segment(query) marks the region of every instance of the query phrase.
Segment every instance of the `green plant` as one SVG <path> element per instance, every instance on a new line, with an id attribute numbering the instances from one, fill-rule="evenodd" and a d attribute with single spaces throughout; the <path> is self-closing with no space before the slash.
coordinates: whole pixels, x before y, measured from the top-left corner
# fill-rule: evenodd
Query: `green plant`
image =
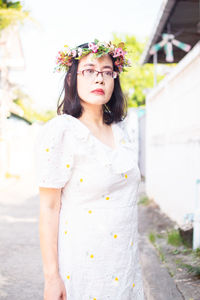
<path id="1" fill-rule="evenodd" d="M 172 252 L 172 254 L 176 255 L 181 253 L 180 252 L 178 249 L 174 249 Z"/>
<path id="2" fill-rule="evenodd" d="M 164 235 L 160 233 L 158 233 L 157 232 L 156 237 L 160 239 L 164 238 Z"/>
<path id="3" fill-rule="evenodd" d="M 29 12 L 25 11 L 22 10 L 22 6 L 20 2 L 20 1 L 13 2 L 11 1 L 4 0 L 0 0 L 0 31 L 4 29 L 9 26 L 14 25 L 20 22 L 23 22 L 28 16 L 29 18 Z"/>
<path id="4" fill-rule="evenodd" d="M 154 244 L 156 240 L 155 234 L 151 232 L 149 235 L 149 239 L 152 244 Z"/>
<path id="5" fill-rule="evenodd" d="M 170 244 L 177 247 L 177 246 L 181 246 L 183 243 L 182 239 L 178 231 L 174 229 L 172 230 L 171 231 L 167 233 L 167 240 L 168 244 Z"/>
<path id="6" fill-rule="evenodd" d="M 156 246 L 157 250 L 158 250 L 159 256 L 162 262 L 165 262 L 165 256 L 161 248 L 162 247 Z"/>
<path id="7" fill-rule="evenodd" d="M 179 266 L 186 269 L 188 272 L 188 273 L 192 273 L 196 276 L 200 276 L 200 266 L 194 266 L 189 264 L 181 263 L 180 262 Z"/>
<path id="8" fill-rule="evenodd" d="M 128 54 L 132 62 L 132 68 L 120 75 L 120 79 L 122 88 L 124 93 L 128 99 L 128 105 L 131 107 L 145 106 L 145 91 L 151 88 L 153 88 L 154 84 L 154 68 L 153 64 L 147 64 L 141 65 L 140 62 L 141 56 L 145 48 L 145 44 L 147 43 L 147 40 L 143 42 L 138 41 L 135 36 L 125 35 L 120 36 L 117 34 L 113 33 L 113 39 L 112 39 L 115 44 L 119 43 L 122 39 L 125 43 L 127 48 Z M 158 82 L 164 78 L 164 75 L 158 74 Z"/>
<path id="9" fill-rule="evenodd" d="M 194 250 L 194 254 L 195 256 L 200 258 L 200 248 L 198 248 Z"/>
<path id="10" fill-rule="evenodd" d="M 148 197 L 146 196 L 144 196 L 140 198 L 138 202 L 139 205 L 145 205 L 145 206 L 149 205 L 150 201 Z"/>

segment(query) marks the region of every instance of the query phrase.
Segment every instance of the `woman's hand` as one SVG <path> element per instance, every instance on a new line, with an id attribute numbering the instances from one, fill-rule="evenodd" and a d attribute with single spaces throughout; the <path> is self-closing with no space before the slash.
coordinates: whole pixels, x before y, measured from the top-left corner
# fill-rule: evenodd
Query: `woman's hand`
<path id="1" fill-rule="evenodd" d="M 66 290 L 65 287 L 64 283 L 59 275 L 57 275 L 50 278 L 46 279 L 45 278 L 44 293 L 44 300 L 67 300 Z"/>

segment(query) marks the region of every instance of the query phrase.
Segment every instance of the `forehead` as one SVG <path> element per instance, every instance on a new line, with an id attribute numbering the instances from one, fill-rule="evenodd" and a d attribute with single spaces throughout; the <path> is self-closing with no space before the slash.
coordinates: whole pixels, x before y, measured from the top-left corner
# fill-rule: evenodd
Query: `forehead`
<path id="1" fill-rule="evenodd" d="M 80 59 L 79 63 L 79 67 L 84 67 L 86 65 L 94 65 L 94 67 L 98 66 L 99 67 L 109 67 L 113 68 L 113 65 L 112 60 L 108 54 L 104 55 L 99 58 L 95 58 L 92 53 L 89 54 Z"/>

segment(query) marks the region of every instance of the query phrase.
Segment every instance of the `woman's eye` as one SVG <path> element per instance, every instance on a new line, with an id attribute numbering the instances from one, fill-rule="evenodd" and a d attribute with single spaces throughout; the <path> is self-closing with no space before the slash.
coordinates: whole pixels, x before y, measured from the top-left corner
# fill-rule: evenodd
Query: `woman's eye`
<path id="1" fill-rule="evenodd" d="M 94 70 L 92 69 L 88 69 L 86 70 L 85 70 L 87 74 L 93 74 L 94 72 Z"/>
<path id="2" fill-rule="evenodd" d="M 105 71 L 105 74 L 108 76 L 112 76 L 112 72 L 110 71 Z"/>

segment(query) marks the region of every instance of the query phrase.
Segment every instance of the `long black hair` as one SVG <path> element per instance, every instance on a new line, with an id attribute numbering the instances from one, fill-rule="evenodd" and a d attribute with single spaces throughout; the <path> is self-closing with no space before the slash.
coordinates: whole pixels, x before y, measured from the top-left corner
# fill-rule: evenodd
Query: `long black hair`
<path id="1" fill-rule="evenodd" d="M 79 60 L 72 59 L 72 64 L 69 69 L 65 76 L 64 81 L 64 85 L 61 94 L 62 95 L 64 90 L 64 96 L 63 100 L 59 104 L 61 96 L 59 98 L 57 106 L 57 114 L 60 115 L 65 113 L 73 116 L 74 117 L 78 118 L 83 114 L 83 110 L 77 90 L 77 73 Z M 109 125 L 110 123 L 122 121 L 126 117 L 127 113 L 127 101 L 123 93 L 121 88 L 119 76 L 114 79 L 114 89 L 111 97 L 109 101 L 103 107 L 103 122 Z M 118 71 L 117 67 L 114 63 L 115 62 L 114 58 L 110 54 L 113 64 L 114 71 Z M 77 47 L 84 48 L 88 48 L 88 42 Z"/>

